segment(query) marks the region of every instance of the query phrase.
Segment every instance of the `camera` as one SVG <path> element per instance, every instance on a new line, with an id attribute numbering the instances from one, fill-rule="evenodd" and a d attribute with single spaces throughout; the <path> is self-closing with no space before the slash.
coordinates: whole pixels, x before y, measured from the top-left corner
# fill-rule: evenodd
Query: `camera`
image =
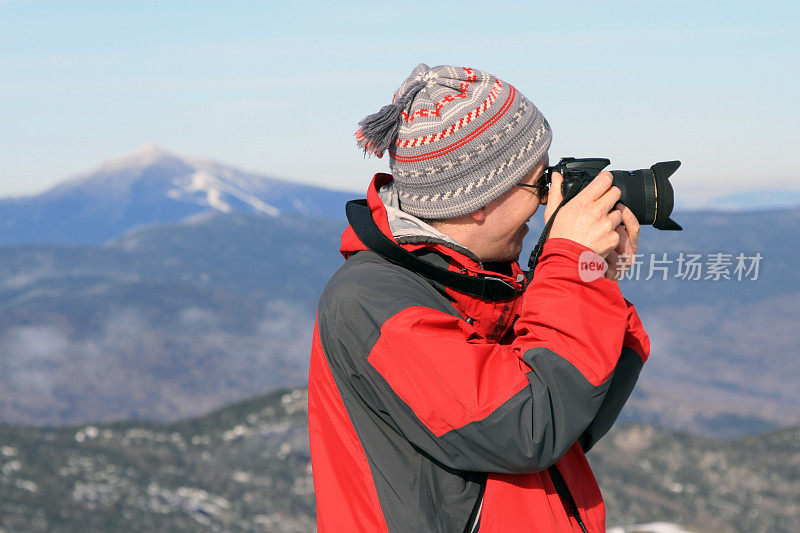
<path id="1" fill-rule="evenodd" d="M 658 230 L 682 230 L 682 227 L 670 218 L 674 205 L 673 188 L 668 178 L 680 167 L 680 161 L 657 162 L 648 169 L 629 170 L 612 170 L 613 184 L 621 190 L 621 196 L 619 202 L 631 209 L 641 225 L 651 225 Z M 560 160 L 558 164 L 547 168 L 543 177 L 543 186 L 549 186 L 551 173 L 558 172 L 563 176 L 562 191 L 564 201 L 568 201 L 585 187 L 606 167 L 610 164 L 610 160 L 603 158 L 579 158 L 567 157 Z"/>

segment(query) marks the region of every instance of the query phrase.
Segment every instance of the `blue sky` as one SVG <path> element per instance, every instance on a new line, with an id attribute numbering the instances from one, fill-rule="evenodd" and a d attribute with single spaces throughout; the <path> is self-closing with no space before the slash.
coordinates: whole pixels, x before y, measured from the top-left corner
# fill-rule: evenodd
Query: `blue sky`
<path id="1" fill-rule="evenodd" d="M 464 65 L 486 70 L 515 85 L 543 111 L 555 130 L 551 159 L 566 155 L 610 157 L 615 168 L 641 168 L 659 160 L 680 159 L 684 164 L 673 179 L 685 206 L 724 194 L 763 188 L 800 190 L 800 161 L 794 153 L 799 144 L 800 46 L 797 3 L 643 1 L 633 2 L 446 2 L 338 2 L 74 1 L 0 0 L 0 196 L 40 191 L 69 176 L 151 141 L 175 152 L 213 158 L 238 167 L 309 183 L 361 192 L 374 172 L 388 170 L 387 159 L 364 159 L 351 137 L 359 120 L 390 101 L 392 93 L 417 63 Z"/>

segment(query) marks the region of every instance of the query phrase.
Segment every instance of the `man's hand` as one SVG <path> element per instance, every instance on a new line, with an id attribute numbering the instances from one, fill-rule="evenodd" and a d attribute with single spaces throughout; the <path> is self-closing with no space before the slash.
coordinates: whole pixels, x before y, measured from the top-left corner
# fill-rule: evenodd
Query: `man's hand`
<path id="1" fill-rule="evenodd" d="M 635 255 L 638 250 L 638 241 L 640 230 L 640 224 L 630 209 L 625 205 L 618 203 L 615 208 L 622 213 L 622 224 L 614 229 L 620 236 L 619 244 L 609 254 L 606 258 L 608 264 L 608 268 L 603 277 L 613 280 L 620 280 L 622 276 L 635 262 Z"/>
<path id="2" fill-rule="evenodd" d="M 622 243 L 622 236 L 627 235 L 625 249 L 635 246 L 638 239 L 638 223 L 636 223 L 636 238 L 631 245 L 631 239 L 624 230 L 616 231 L 623 219 L 624 211 L 614 208 L 621 196 L 620 188 L 612 186 L 613 178 L 611 172 L 605 171 L 600 173 L 582 190 L 571 200 L 561 208 L 551 228 L 550 238 L 567 238 L 590 248 L 604 259 Z M 553 172 L 551 178 L 552 182 L 548 194 L 545 212 L 545 223 L 563 199 L 561 189 L 563 178 L 559 173 Z M 632 213 L 628 209 L 629 218 L 634 217 Z"/>

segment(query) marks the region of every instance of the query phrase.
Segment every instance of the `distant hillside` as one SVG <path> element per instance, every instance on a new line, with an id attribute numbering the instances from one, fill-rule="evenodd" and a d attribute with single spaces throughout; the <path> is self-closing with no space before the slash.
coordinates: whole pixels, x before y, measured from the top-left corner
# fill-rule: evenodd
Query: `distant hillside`
<path id="1" fill-rule="evenodd" d="M 342 262 L 338 250 L 344 202 L 353 195 L 247 174 L 215 162 L 179 156 L 147 144 L 132 154 L 107 161 L 98 168 L 34 197 L 0 200 L 0 421 L 29 424 L 56 424 L 127 419 L 170 421 L 198 415 L 231 402 L 280 387 L 302 385 L 306 382 L 308 349 L 316 302 L 326 281 Z M 622 418 L 626 422 L 644 422 L 711 436 L 729 437 L 800 424 L 800 400 L 795 385 L 800 379 L 800 248 L 800 208 L 753 211 L 684 211 L 673 214 L 685 231 L 660 232 L 644 227 L 640 243 L 639 279 L 622 281 L 623 294 L 636 305 L 652 341 L 652 354 Z M 739 253 L 762 256 L 757 279 L 736 279 L 733 261 Z M 680 255 L 697 254 L 704 268 L 699 280 L 678 278 Z M 728 255 L 727 279 L 706 279 L 710 254 Z M 541 209 L 528 236 L 529 249 L 541 229 Z M 666 258 L 666 280 L 649 266 Z"/>
<path id="2" fill-rule="evenodd" d="M 24 424 L 62 424 L 96 420 L 143 419 L 174 420 L 205 413 L 224 404 L 281 387 L 305 384 L 316 301 L 327 279 L 342 261 L 336 245 L 343 223 L 299 217 L 266 217 L 254 215 L 212 213 L 196 220 L 134 231 L 105 247 L 27 246 L 0 248 L 0 421 Z"/>
<path id="3" fill-rule="evenodd" d="M 106 424 L 53 429 L 0 426 L 0 528 L 9 531 L 41 532 L 130 531 L 258 531 L 307 532 L 314 531 L 314 499 L 308 447 L 306 390 L 283 390 L 227 407 L 203 417 L 166 425 L 132 423 Z M 613 430 L 589 455 L 606 499 L 609 526 L 658 521 L 679 523 L 693 531 L 794 533 L 800 504 L 800 432 L 798 428 L 732 441 L 711 441 L 646 426 L 632 426 Z"/>
<path id="4" fill-rule="evenodd" d="M 41 194 L 17 198 L 0 198 L 0 245 L 40 243 L 63 244 L 100 244 L 138 226 L 177 221 L 208 209 L 226 213 L 238 212 L 253 213 L 274 217 L 296 215 L 340 220 L 344 218 L 343 202 L 357 195 L 287 181 L 240 171 L 213 161 L 176 155 L 152 144 L 146 144 L 130 154 L 106 161 L 94 170 L 72 178 Z"/>
<path id="5" fill-rule="evenodd" d="M 165 426 L 130 423 L 51 429 L 0 427 L 0 529 L 17 532 L 70 532 L 167 531 L 180 532 L 224 531 L 313 532 L 314 508 L 306 425 L 306 394 L 299 390 L 279 392 L 218 411 L 202 418 Z"/>
<path id="6" fill-rule="evenodd" d="M 324 284 L 343 261 L 337 251 L 343 223 L 297 216 L 274 217 L 240 213 L 205 212 L 183 222 L 136 229 L 104 246 L 0 246 L 0 421 L 24 424 L 61 424 L 134 418 L 167 421 L 198 415 L 231 402 L 280 387 L 305 385 L 309 346 L 316 302 Z M 751 213 L 698 212 L 677 214 L 676 219 L 687 228 L 682 232 L 643 231 L 640 252 L 673 260 L 665 282 L 657 272 L 648 282 L 647 258 L 639 280 L 622 281 L 623 294 L 635 304 L 652 339 L 652 352 L 633 397 L 621 416 L 625 422 L 644 422 L 711 436 L 729 437 L 800 424 L 800 400 L 795 385 L 800 379 L 800 269 L 800 251 L 789 243 L 800 242 L 800 209 Z M 682 252 L 763 254 L 758 280 L 687 280 L 676 278 L 675 258 Z"/>
<path id="7" fill-rule="evenodd" d="M 762 210 L 780 208 L 790 208 L 800 206 L 800 190 L 752 190 L 747 192 L 728 194 L 721 196 L 705 202 L 704 209 L 720 209 L 734 211 Z"/>

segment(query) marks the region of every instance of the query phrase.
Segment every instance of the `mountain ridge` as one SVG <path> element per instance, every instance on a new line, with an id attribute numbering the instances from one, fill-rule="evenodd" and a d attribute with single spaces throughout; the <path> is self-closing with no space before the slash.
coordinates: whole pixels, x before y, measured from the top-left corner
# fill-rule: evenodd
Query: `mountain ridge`
<path id="1" fill-rule="evenodd" d="M 206 210 L 213 210 L 226 213 L 246 212 L 269 216 L 299 215 L 340 220 L 344 218 L 343 203 L 357 195 L 353 193 L 297 183 L 241 170 L 212 160 L 177 155 L 153 144 L 146 144 L 129 154 L 109 159 L 92 169 L 74 176 L 41 193 L 24 197 L 0 198 L 0 245 L 29 243 L 76 244 L 99 245 L 137 226 L 173 222 Z"/>
<path id="2" fill-rule="evenodd" d="M 180 222 L 135 229 L 103 246 L 32 245 L 0 247 L 0 344 L 5 347 L 0 364 L 0 420 L 41 424 L 126 417 L 168 420 L 276 387 L 303 383 L 307 376 L 307 360 L 316 303 L 327 280 L 343 262 L 337 244 L 346 222 L 297 216 L 271 217 L 248 213 L 207 211 Z M 800 280 L 795 249 L 785 244 L 800 239 L 800 209 L 752 215 L 688 214 L 677 220 L 688 229 L 683 232 L 660 232 L 643 227 L 639 251 L 646 254 L 641 278 L 620 283 L 625 298 L 634 303 L 652 341 L 652 352 L 633 395 L 622 414 L 623 421 L 657 423 L 699 434 L 735 435 L 800 423 L 799 401 L 791 384 L 800 378 L 800 334 L 796 327 Z M 719 252 L 760 251 L 765 256 L 758 280 L 682 280 L 672 264 L 669 279 L 646 279 L 648 255 L 666 253 L 673 262 L 679 253 Z M 532 225 L 532 242 L 541 220 Z"/>

